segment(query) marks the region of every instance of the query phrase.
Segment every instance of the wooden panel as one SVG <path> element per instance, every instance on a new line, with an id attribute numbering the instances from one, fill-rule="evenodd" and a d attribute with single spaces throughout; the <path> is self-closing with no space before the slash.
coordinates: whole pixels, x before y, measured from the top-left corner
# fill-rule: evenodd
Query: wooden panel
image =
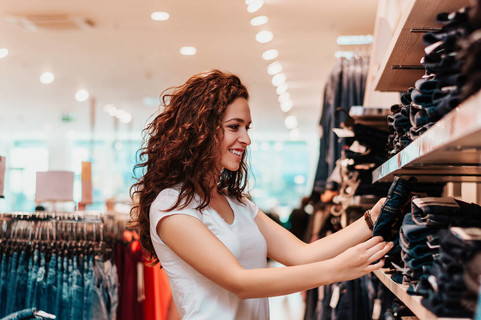
<path id="1" fill-rule="evenodd" d="M 406 12 L 402 18 L 396 31 L 387 53 L 387 57 L 381 67 L 381 71 L 375 81 L 375 90 L 380 91 L 405 91 L 411 86 L 413 86 L 416 80 L 422 77 L 424 70 L 417 70 L 391 69 L 395 66 L 413 66 L 422 67 L 420 61 L 424 54 L 424 46 L 422 42 L 423 33 L 412 33 L 411 28 L 437 28 L 442 27 L 436 23 L 436 14 L 443 12 L 451 12 L 460 9 L 461 7 L 469 5 L 469 0 L 459 0 L 455 1 L 449 0 L 411 0 L 407 7 Z"/>

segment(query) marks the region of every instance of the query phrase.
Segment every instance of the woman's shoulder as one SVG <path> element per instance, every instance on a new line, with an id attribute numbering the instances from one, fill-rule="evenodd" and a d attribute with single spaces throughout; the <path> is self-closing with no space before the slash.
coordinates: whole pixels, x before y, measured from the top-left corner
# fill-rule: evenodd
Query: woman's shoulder
<path id="1" fill-rule="evenodd" d="M 163 211 L 169 211 L 174 208 L 174 206 L 178 201 L 181 191 L 180 186 L 173 186 L 175 187 L 166 188 L 160 191 L 157 196 L 156 199 L 152 202 L 151 209 Z M 183 207 L 184 201 L 178 204 L 178 207 Z M 195 206 L 191 203 L 185 207 L 193 207 Z"/>

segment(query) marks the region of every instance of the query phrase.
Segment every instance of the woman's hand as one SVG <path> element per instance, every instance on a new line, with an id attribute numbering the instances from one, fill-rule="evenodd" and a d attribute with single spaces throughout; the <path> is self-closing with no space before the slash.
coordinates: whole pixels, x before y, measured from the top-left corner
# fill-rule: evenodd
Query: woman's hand
<path id="1" fill-rule="evenodd" d="M 383 241 L 382 237 L 378 236 L 379 237 L 374 237 L 366 241 L 348 249 L 334 258 L 333 259 L 337 267 L 339 280 L 337 281 L 342 281 L 354 279 L 362 276 L 380 268 L 384 265 L 383 257 L 393 246 L 392 242 L 387 243 Z"/>
<path id="2" fill-rule="evenodd" d="M 382 207 L 386 200 L 385 196 L 378 201 L 370 211 L 371 218 L 374 224 L 375 224 L 378 218 Z"/>

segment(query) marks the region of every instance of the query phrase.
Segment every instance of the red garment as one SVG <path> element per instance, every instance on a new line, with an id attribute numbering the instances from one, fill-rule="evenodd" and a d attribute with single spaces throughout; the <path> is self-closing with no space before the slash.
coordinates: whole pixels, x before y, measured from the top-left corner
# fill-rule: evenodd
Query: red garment
<path id="1" fill-rule="evenodd" d="M 166 320 L 172 298 L 171 288 L 165 271 L 159 267 L 159 265 L 152 267 L 144 265 L 145 298 L 144 303 L 144 320 Z"/>

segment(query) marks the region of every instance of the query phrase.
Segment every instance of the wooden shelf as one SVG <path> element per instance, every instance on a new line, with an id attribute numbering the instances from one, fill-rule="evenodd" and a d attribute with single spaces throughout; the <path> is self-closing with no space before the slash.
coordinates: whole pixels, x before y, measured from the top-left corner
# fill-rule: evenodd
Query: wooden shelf
<path id="1" fill-rule="evenodd" d="M 373 171 L 373 182 L 380 181 L 391 181 L 395 175 L 407 178 L 415 175 L 420 182 L 481 182 L 481 92 L 478 92 L 448 114 L 405 148 Z"/>
<path id="2" fill-rule="evenodd" d="M 381 66 L 380 72 L 374 82 L 374 88 L 378 91 L 405 91 L 410 87 L 414 85 L 415 81 L 423 76 L 425 72 L 423 67 L 420 62 L 424 54 L 424 46 L 422 42 L 422 37 L 424 33 L 414 33 L 410 31 L 414 28 L 440 28 L 441 26 L 436 23 L 436 14 L 443 12 L 452 12 L 461 8 L 469 5 L 469 0 L 438 0 L 434 1 L 430 0 L 410 0 L 405 12 L 400 21 L 398 27 L 395 31 L 387 53 L 387 56 Z M 404 66 L 420 68 L 422 69 L 395 69 L 398 66 Z"/>
<path id="3" fill-rule="evenodd" d="M 399 284 L 391 280 L 390 276 L 385 273 L 386 269 L 381 269 L 373 272 L 386 287 L 408 307 L 419 319 L 424 320 L 430 320 L 434 319 L 445 320 L 467 320 L 470 318 L 439 318 L 427 309 L 421 304 L 422 296 L 412 296 L 407 293 L 408 286 L 406 285 Z"/>

